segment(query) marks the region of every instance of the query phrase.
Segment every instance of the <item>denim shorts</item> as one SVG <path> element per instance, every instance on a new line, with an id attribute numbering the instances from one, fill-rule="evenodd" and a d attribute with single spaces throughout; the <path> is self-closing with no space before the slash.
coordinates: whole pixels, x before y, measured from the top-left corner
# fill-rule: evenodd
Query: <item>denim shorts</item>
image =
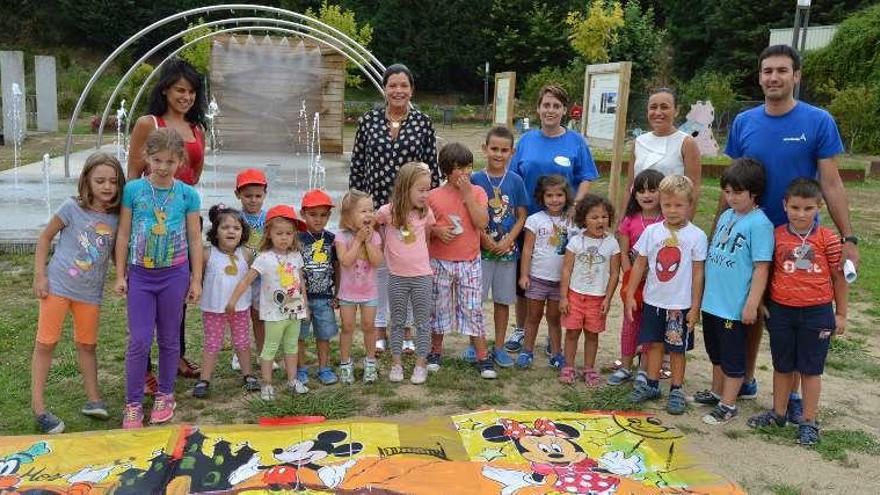
<path id="1" fill-rule="evenodd" d="M 694 331 L 688 327 L 687 320 L 689 309 L 679 310 L 668 310 L 645 303 L 643 307 L 641 327 L 638 340 L 638 344 L 663 343 L 667 353 L 683 353 L 694 348 Z"/>
<path id="2" fill-rule="evenodd" d="M 332 299 L 328 298 L 311 298 L 308 300 L 309 312 L 309 318 L 302 321 L 299 338 L 303 340 L 311 338 L 316 334 L 317 340 L 326 341 L 330 340 L 338 334 L 338 326 L 334 309 L 331 304 Z"/>
<path id="3" fill-rule="evenodd" d="M 795 371 L 808 375 L 821 375 L 824 371 L 824 367 L 831 339 L 836 329 L 836 322 L 832 303 L 806 307 L 791 307 L 771 301 L 768 305 L 769 315 L 765 322 L 770 338 L 770 346 L 774 370 L 780 373 L 790 373 Z"/>
<path id="4" fill-rule="evenodd" d="M 374 298 L 366 301 L 356 302 L 358 301 L 350 301 L 342 299 L 339 299 L 338 302 L 340 306 L 357 306 L 361 305 L 369 307 L 378 307 L 378 299 Z"/>

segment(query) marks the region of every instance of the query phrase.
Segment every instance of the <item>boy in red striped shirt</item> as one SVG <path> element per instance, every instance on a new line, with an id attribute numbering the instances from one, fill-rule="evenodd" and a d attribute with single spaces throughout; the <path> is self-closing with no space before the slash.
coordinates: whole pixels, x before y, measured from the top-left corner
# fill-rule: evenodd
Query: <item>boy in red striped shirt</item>
<path id="1" fill-rule="evenodd" d="M 798 442 L 803 445 L 813 445 L 819 441 L 819 428 L 816 422 L 822 375 L 831 338 L 834 334 L 841 335 L 845 332 L 848 289 L 840 267 L 842 246 L 840 239 L 833 231 L 819 224 L 817 216 L 821 208 L 822 198 L 820 185 L 815 179 L 797 178 L 789 185 L 785 193 L 784 207 L 789 223 L 775 229 L 774 267 L 770 284 L 766 325 L 769 333 L 774 372 L 773 386 L 774 392 L 773 408 L 749 419 L 748 425 L 755 428 L 765 426 L 785 426 L 786 410 L 795 371 L 801 373 L 804 407 L 803 419 L 799 425 Z"/>

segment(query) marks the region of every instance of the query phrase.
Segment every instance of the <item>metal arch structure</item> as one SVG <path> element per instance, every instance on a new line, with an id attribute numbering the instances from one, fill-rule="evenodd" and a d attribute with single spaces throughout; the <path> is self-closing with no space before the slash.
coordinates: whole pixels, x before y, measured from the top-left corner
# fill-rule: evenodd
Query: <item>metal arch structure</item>
<path id="1" fill-rule="evenodd" d="M 103 141 L 103 134 L 112 105 L 124 85 L 139 66 L 151 56 L 169 44 L 196 30 L 235 23 L 238 28 L 240 23 L 245 22 L 267 23 L 243 26 L 244 31 L 265 31 L 264 27 L 279 26 L 289 26 L 296 29 L 290 30 L 285 34 L 294 34 L 299 37 L 307 38 L 332 49 L 346 58 L 362 71 L 370 82 L 381 92 L 381 73 L 377 71 L 363 55 L 355 51 L 351 53 L 345 50 L 349 48 L 338 38 L 301 23 L 277 19 L 253 17 L 244 17 L 219 20 L 194 26 L 173 35 L 155 46 L 134 63 L 118 82 L 103 111 L 96 142 L 96 146 L 100 147 Z M 170 57 L 169 56 L 156 66 L 139 90 L 128 113 L 132 116 L 145 87 L 155 74 Z M 187 43 L 173 52 L 173 55 L 203 39 L 229 32 L 230 31 L 213 31 L 207 35 Z M 129 130 L 131 121 L 126 121 L 126 135 Z M 309 33 L 323 36 L 328 39 L 319 38 Z"/>
<path id="2" fill-rule="evenodd" d="M 130 109 L 130 113 L 136 107 L 149 84 L 165 63 L 185 48 L 200 41 L 216 36 L 229 33 L 258 31 L 277 32 L 288 34 L 293 34 L 316 41 L 320 43 L 322 41 L 313 36 L 287 28 L 268 26 L 255 27 L 253 26 L 245 26 L 219 30 L 200 37 L 176 49 L 167 56 L 161 63 L 157 65 L 144 81 L 132 102 Z M 357 61 L 353 60 L 346 54 L 338 50 L 337 51 L 357 65 L 361 70 L 365 70 Z M 367 75 L 373 83 L 381 92 L 381 84 L 371 76 Z M 131 121 L 130 120 L 126 125 L 126 134 Z"/>
<path id="3" fill-rule="evenodd" d="M 74 125 L 81 111 L 85 100 L 98 79 L 115 59 L 126 49 L 139 39 L 158 28 L 172 22 L 182 19 L 215 12 L 228 11 L 233 14 L 236 10 L 245 11 L 261 12 L 278 16 L 291 17 L 319 27 L 344 41 L 344 46 L 360 53 L 369 61 L 368 66 L 372 66 L 380 72 L 384 72 L 385 68 L 377 58 L 362 45 L 341 31 L 317 19 L 292 11 L 285 9 L 260 5 L 242 4 L 223 4 L 196 8 L 173 14 L 151 24 L 130 37 L 112 52 L 101 64 L 89 80 L 79 98 L 72 114 L 67 135 L 64 153 L 65 178 L 70 176 L 69 163 L 69 158 L 72 146 Z"/>

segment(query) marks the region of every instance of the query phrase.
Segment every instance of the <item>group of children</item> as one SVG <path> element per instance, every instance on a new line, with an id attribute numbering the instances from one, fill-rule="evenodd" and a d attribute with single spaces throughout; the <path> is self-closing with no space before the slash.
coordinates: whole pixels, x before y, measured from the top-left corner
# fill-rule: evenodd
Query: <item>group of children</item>
<path id="1" fill-rule="evenodd" d="M 510 130 L 495 126 L 483 145 L 488 167 L 474 173 L 472 152 L 458 142 L 442 147 L 438 162 L 446 183 L 432 190 L 430 170 L 422 163 L 407 163 L 397 174 L 390 203 L 376 210 L 369 194 L 351 189 L 341 201 L 339 231 L 326 230 L 335 203 L 323 190 L 310 190 L 303 196 L 299 216 L 291 205 L 264 206 L 268 184 L 260 170 L 248 169 L 238 174 L 235 193 L 242 210 L 216 205 L 210 209 L 206 248 L 201 238 L 199 194 L 173 177 L 184 158 L 183 142 L 174 130 L 156 129 L 145 142 L 150 175 L 126 183 L 118 161 L 100 152 L 89 158 L 80 177 L 78 197 L 63 204 L 38 242 L 34 288 L 41 302 L 32 374 L 33 409 L 43 432 L 62 432 L 65 424 L 45 408 L 42 396 L 52 354 L 67 312 L 73 312 L 74 332 L 88 398 L 83 414 L 109 417 L 98 392 L 95 353 L 98 313 L 107 263 L 115 244 L 116 292 L 129 298 L 124 428 L 143 427 L 144 370 L 154 330 L 159 346 L 159 385 L 149 422 L 160 424 L 172 419 L 181 316 L 185 301 L 200 303 L 204 332 L 201 378 L 191 392 L 197 398 L 207 397 L 227 324 L 244 388 L 274 401 L 272 373 L 276 355 L 281 349 L 290 393 L 306 393 L 309 374 L 303 363 L 304 341 L 315 337 L 318 359 L 318 379 L 325 384 L 355 382 L 352 345 L 358 310 L 365 351 L 362 379 L 366 384 L 378 380 L 376 324 L 389 326 L 390 382 L 403 381 L 404 328 L 413 326 L 416 358 L 409 380 L 419 385 L 440 368 L 445 333 L 454 328 L 471 340 L 464 357 L 475 362 L 481 378 L 497 378 L 494 366 L 530 368 L 539 324 L 546 315 L 551 351 L 550 365 L 559 368 L 559 381 L 571 385 L 580 378 L 591 388 L 603 382 L 596 364 L 597 347 L 622 271 L 625 315 L 621 336 L 621 365 L 606 381 L 614 386 L 634 379 L 633 403 L 658 398 L 663 354 L 670 354 L 671 383 L 666 410 L 674 415 L 685 412 L 685 352 L 693 348 L 693 332 L 702 312 L 706 349 L 713 364 L 712 390 L 696 393 L 695 401 L 716 406 L 703 420 L 711 424 L 727 422 L 737 415 L 735 403 L 745 371 L 745 327 L 762 318 L 765 287 L 769 285 L 768 318 L 774 369 L 775 408 L 748 421 L 751 426 L 785 424 L 785 401 L 799 372 L 805 397 L 800 439 L 819 438 L 815 420 L 823 364 L 831 334 L 845 329 L 846 287 L 839 272 L 840 242 L 834 234 L 817 223 L 822 194 L 816 181 L 800 178 L 789 187 L 784 204 L 791 223 L 775 230 L 756 203 L 764 188 L 763 166 L 749 159 L 734 160 L 720 182 L 729 209 L 720 217 L 711 241 L 691 221 L 695 198 L 691 180 L 649 170 L 637 175 L 626 212 L 614 236 L 614 209 L 607 199 L 591 193 L 575 200 L 568 182 L 560 175 L 543 176 L 533 194 L 541 210 L 527 217 L 527 194 L 521 178 L 507 167 L 515 144 Z M 515 361 L 504 350 L 510 305 L 516 304 L 516 285 L 525 291 L 527 313 L 524 343 Z M 494 302 L 494 349 L 488 347 L 482 306 L 485 299 Z M 251 326 L 259 355 L 260 379 L 251 372 Z M 339 375 L 330 364 L 330 341 L 339 334 Z M 51 240 L 61 233 L 47 271 L 46 264 Z M 582 334 L 584 369 L 575 368 Z M 639 352 L 641 372 L 630 369 Z"/>

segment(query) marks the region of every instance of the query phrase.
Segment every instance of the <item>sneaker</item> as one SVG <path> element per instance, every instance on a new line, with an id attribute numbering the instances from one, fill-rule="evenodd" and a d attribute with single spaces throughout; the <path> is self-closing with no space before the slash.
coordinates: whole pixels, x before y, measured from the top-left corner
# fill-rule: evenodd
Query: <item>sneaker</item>
<path id="1" fill-rule="evenodd" d="M 365 359 L 363 364 L 364 368 L 364 372 L 363 379 L 364 383 L 372 383 L 377 381 L 378 377 L 378 369 L 376 360 L 371 360 Z"/>
<path id="2" fill-rule="evenodd" d="M 694 395 L 694 402 L 705 405 L 713 406 L 717 406 L 720 402 L 720 397 L 714 392 L 710 390 L 707 389 L 696 392 Z"/>
<path id="3" fill-rule="evenodd" d="M 820 442 L 820 431 L 818 426 L 815 422 L 801 421 L 798 427 L 798 434 L 797 443 L 806 446 L 813 446 Z"/>
<path id="4" fill-rule="evenodd" d="M 477 362 L 477 353 L 475 348 L 473 345 L 469 345 L 462 353 L 461 357 L 464 361 L 472 364 Z"/>
<path id="5" fill-rule="evenodd" d="M 413 370 L 410 380 L 412 384 L 422 384 L 426 381 L 428 373 L 428 369 L 425 367 L 416 366 Z"/>
<path id="6" fill-rule="evenodd" d="M 568 385 L 573 385 L 576 380 L 576 372 L 574 368 L 569 366 L 566 366 L 561 369 L 559 376 L 559 382 Z"/>
<path id="7" fill-rule="evenodd" d="M 143 428 L 144 415 L 142 405 L 138 403 L 131 403 L 124 406 L 123 414 L 122 429 L 134 429 Z"/>
<path id="8" fill-rule="evenodd" d="M 639 370 L 636 374 L 634 381 L 635 384 L 641 383 L 645 385 L 647 385 L 647 375 L 645 371 L 641 370 Z"/>
<path id="9" fill-rule="evenodd" d="M 754 377 L 752 380 L 747 382 L 745 380 L 743 383 L 738 394 L 738 399 L 743 399 L 748 400 L 755 399 L 758 394 L 758 385 L 757 381 Z"/>
<path id="10" fill-rule="evenodd" d="M 608 377 L 607 382 L 609 385 L 614 386 L 620 385 L 629 381 L 633 379 L 633 373 L 628 369 L 624 367 L 621 367 L 617 369 Z"/>
<path id="11" fill-rule="evenodd" d="M 404 378 L 404 374 L 403 369 L 401 365 L 393 365 L 389 373 L 389 381 L 394 382 L 402 382 Z"/>
<path id="12" fill-rule="evenodd" d="M 550 339 L 550 338 L 549 334 L 546 339 L 546 342 L 544 350 L 546 356 L 549 358 L 553 356 L 552 351 Z"/>
<path id="13" fill-rule="evenodd" d="M 522 348 L 522 344 L 524 340 L 525 336 L 525 329 L 516 327 L 506 342 L 505 341 L 504 347 L 508 352 L 515 353 L 519 352 Z"/>
<path id="14" fill-rule="evenodd" d="M 409 339 L 405 339 L 402 345 L 402 351 L 405 353 L 415 353 L 415 346 L 413 340 Z"/>
<path id="15" fill-rule="evenodd" d="M 702 420 L 705 424 L 714 425 L 719 425 L 728 423 L 738 415 L 738 411 L 736 407 L 731 407 L 719 402 L 713 409 L 712 411 L 703 416 Z"/>
<path id="16" fill-rule="evenodd" d="M 50 412 L 46 411 L 36 417 L 36 421 L 42 433 L 47 434 L 59 434 L 63 432 L 65 428 L 64 422 L 59 418 Z"/>
<path id="17" fill-rule="evenodd" d="M 477 362 L 477 368 L 479 369 L 481 378 L 486 379 L 493 379 L 497 378 L 497 373 L 494 368 L 493 361 L 488 358 Z"/>
<path id="18" fill-rule="evenodd" d="M 522 369 L 526 369 L 531 368 L 534 358 L 534 352 L 524 351 L 520 353 L 515 362 L 515 367 Z"/>
<path id="19" fill-rule="evenodd" d="M 492 351 L 492 359 L 499 367 L 504 368 L 508 368 L 514 366 L 514 361 L 507 353 L 504 349 L 497 349 L 497 348 Z"/>
<path id="20" fill-rule="evenodd" d="M 195 398 L 206 398 L 208 395 L 210 383 L 206 380 L 199 380 L 195 385 L 192 392 L 192 396 Z"/>
<path id="21" fill-rule="evenodd" d="M 263 401 L 270 402 L 275 400 L 275 393 L 273 385 L 263 385 L 261 388 L 261 392 L 260 396 Z"/>
<path id="22" fill-rule="evenodd" d="M 240 371 L 241 369 L 241 365 L 237 354 L 233 353 L 231 363 L 231 369 L 234 371 Z"/>
<path id="23" fill-rule="evenodd" d="M 346 363 L 341 363 L 339 366 L 339 380 L 344 384 L 352 384 L 354 381 L 354 374 L 353 363 L 354 362 L 350 361 Z"/>
<path id="24" fill-rule="evenodd" d="M 756 415 L 749 418 L 746 423 L 750 428 L 759 428 L 772 426 L 783 427 L 786 423 L 786 418 L 778 416 L 772 409 Z"/>
<path id="25" fill-rule="evenodd" d="M 645 383 L 637 382 L 630 395 L 630 402 L 637 404 L 650 400 L 659 398 L 661 394 L 659 387 L 652 387 Z"/>
<path id="26" fill-rule="evenodd" d="M 243 385 L 246 391 L 251 392 L 260 391 L 261 389 L 259 381 L 255 376 L 251 375 L 244 375 L 243 378 Z"/>
<path id="27" fill-rule="evenodd" d="M 309 389 L 300 381 L 296 379 L 288 383 L 288 391 L 293 394 L 305 394 L 309 392 Z"/>
<path id="28" fill-rule="evenodd" d="M 803 400 L 799 397 L 795 398 L 789 397 L 786 413 L 786 418 L 789 423 L 796 424 L 800 424 L 803 419 Z"/>
<path id="29" fill-rule="evenodd" d="M 144 391 L 144 395 L 149 396 L 154 396 L 158 391 L 158 382 L 155 375 L 151 372 L 147 372 L 145 378 Z"/>
<path id="30" fill-rule="evenodd" d="M 599 387 L 601 383 L 602 379 L 600 374 L 596 370 L 592 368 L 586 368 L 584 371 L 584 381 L 587 387 L 594 388 Z"/>
<path id="31" fill-rule="evenodd" d="M 150 422 L 153 424 L 160 424 L 165 423 L 172 419 L 176 408 L 176 403 L 173 394 L 159 394 L 156 397 L 150 417 Z"/>
<path id="32" fill-rule="evenodd" d="M 178 376 L 191 379 L 200 378 L 200 367 L 196 364 L 190 361 L 181 355 L 177 373 Z"/>
<path id="33" fill-rule="evenodd" d="M 338 382 L 339 380 L 336 374 L 331 367 L 320 367 L 318 373 L 318 378 L 321 383 L 326 386 L 334 384 Z"/>
<path id="34" fill-rule="evenodd" d="M 666 409 L 669 414 L 676 415 L 681 415 L 686 411 L 687 405 L 686 397 L 681 387 L 670 391 L 668 396 Z"/>
<path id="35" fill-rule="evenodd" d="M 561 353 L 551 356 L 548 362 L 549 366 L 557 369 L 560 369 L 566 365 L 566 362 L 564 357 Z"/>
<path id="36" fill-rule="evenodd" d="M 296 375 L 298 381 L 305 385 L 309 382 L 309 368 L 306 366 L 298 367 Z"/>
<path id="37" fill-rule="evenodd" d="M 277 370 L 281 369 L 281 367 L 278 363 L 277 361 L 273 361 L 272 367 L 273 371 L 277 371 Z"/>
<path id="38" fill-rule="evenodd" d="M 386 349 L 386 341 L 387 340 L 379 338 L 381 339 L 377 339 L 375 346 L 375 350 L 380 353 L 385 351 Z"/>
<path id="39" fill-rule="evenodd" d="M 429 353 L 427 356 L 427 370 L 431 372 L 435 372 L 439 370 L 441 365 L 441 355 L 438 353 Z"/>
<path id="40" fill-rule="evenodd" d="M 109 414 L 105 402 L 101 400 L 96 401 L 89 401 L 82 407 L 81 412 L 84 415 L 98 419 L 109 419 Z"/>

